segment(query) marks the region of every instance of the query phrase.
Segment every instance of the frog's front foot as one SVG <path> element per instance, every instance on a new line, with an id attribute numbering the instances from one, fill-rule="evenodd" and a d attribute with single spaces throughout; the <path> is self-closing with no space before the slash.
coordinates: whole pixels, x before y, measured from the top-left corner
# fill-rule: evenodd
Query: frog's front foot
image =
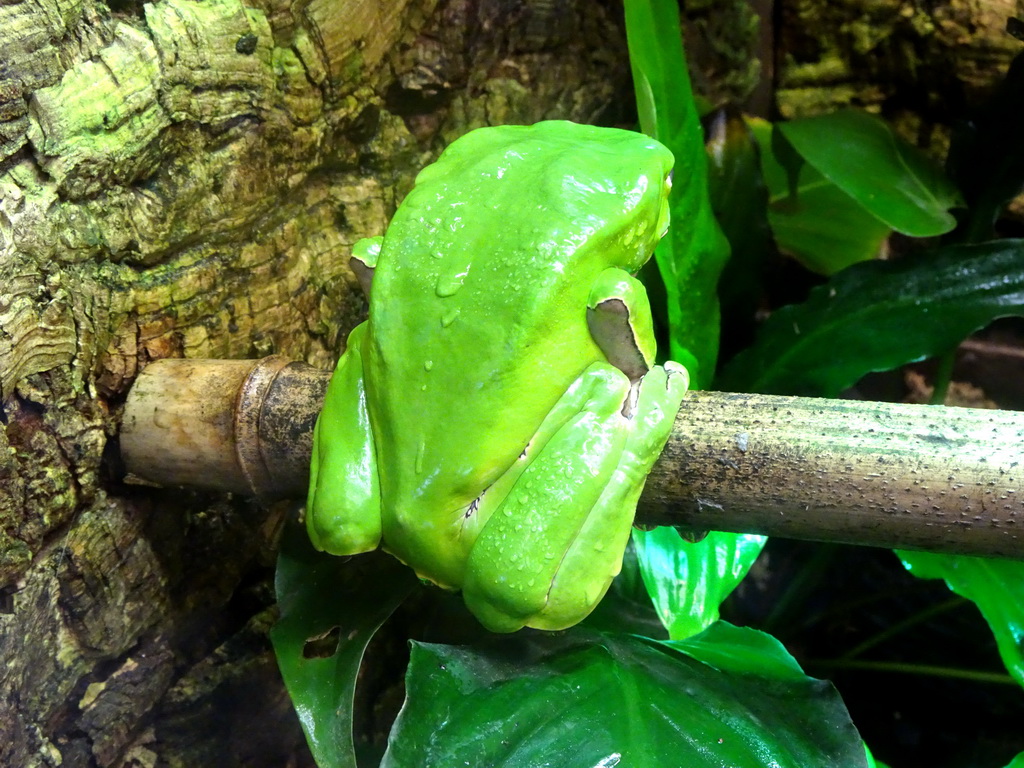
<path id="1" fill-rule="evenodd" d="M 324 406 L 314 431 L 310 486 L 306 506 L 306 525 L 311 541 L 317 549 L 337 555 L 352 555 L 376 549 L 381 539 L 381 502 L 373 437 L 367 414 L 362 356 L 366 327 L 364 322 L 351 332 L 346 350 L 339 361 L 326 393 Z"/>

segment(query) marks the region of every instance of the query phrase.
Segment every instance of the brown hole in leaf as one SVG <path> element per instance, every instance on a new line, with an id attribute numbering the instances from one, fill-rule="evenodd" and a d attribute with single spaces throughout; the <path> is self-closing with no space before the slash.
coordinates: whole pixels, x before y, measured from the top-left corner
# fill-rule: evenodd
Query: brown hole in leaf
<path id="1" fill-rule="evenodd" d="M 318 658 L 328 658 L 332 656 L 337 652 L 340 636 L 340 627 L 335 626 L 324 632 L 310 637 L 305 642 L 303 648 L 303 657 L 307 659 Z"/>

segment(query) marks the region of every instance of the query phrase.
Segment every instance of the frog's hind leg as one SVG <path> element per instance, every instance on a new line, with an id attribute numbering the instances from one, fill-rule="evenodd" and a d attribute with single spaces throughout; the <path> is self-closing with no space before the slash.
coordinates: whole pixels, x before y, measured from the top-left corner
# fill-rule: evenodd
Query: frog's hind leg
<path id="1" fill-rule="evenodd" d="M 473 546 L 463 587 L 466 603 L 483 624 L 494 631 L 513 631 L 525 625 L 549 629 L 563 628 L 581 621 L 596 605 L 619 570 L 642 481 L 664 443 L 684 389 L 656 369 L 643 379 L 633 419 L 622 415 L 632 389 L 626 375 L 609 365 L 599 362 L 589 367 L 564 395 L 558 406 L 572 405 L 577 413 L 557 430 L 516 480 L 515 485 L 487 521 Z"/>
<path id="2" fill-rule="evenodd" d="M 566 419 L 534 456 L 479 532 L 470 553 L 463 585 L 464 598 L 471 611 L 492 631 L 509 632 L 521 628 L 545 607 L 550 586 L 564 556 L 603 490 L 601 477 L 611 474 L 625 437 L 616 427 L 616 420 L 630 386 L 625 376 L 607 364 L 594 364 L 571 385 L 556 406 L 556 410 L 572 409 L 573 417 Z"/>
<path id="3" fill-rule="evenodd" d="M 306 510 L 307 529 L 314 546 L 335 555 L 352 555 L 376 549 L 381 539 L 381 502 L 374 444 L 367 411 L 361 349 L 364 342 L 366 327 L 364 322 L 351 332 L 346 350 L 340 359 L 325 396 L 325 402 L 314 431 L 310 484 Z"/>
<path id="4" fill-rule="evenodd" d="M 545 608 L 528 622 L 528 626 L 552 630 L 571 626 L 579 621 L 581 611 L 590 612 L 598 603 L 619 571 L 638 502 L 647 476 L 666 443 L 688 384 L 686 368 L 669 361 L 664 367 L 657 366 L 645 375 L 635 388 L 634 411 L 625 419 L 628 424 L 626 441 L 613 475 L 570 546 L 551 584 Z"/>

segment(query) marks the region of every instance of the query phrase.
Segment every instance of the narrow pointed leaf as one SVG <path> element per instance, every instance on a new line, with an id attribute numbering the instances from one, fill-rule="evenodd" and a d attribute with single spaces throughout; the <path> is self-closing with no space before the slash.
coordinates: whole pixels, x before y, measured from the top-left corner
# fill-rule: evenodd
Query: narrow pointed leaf
<path id="1" fill-rule="evenodd" d="M 779 124 L 779 128 L 798 153 L 821 174 L 859 203 L 874 216 L 897 231 L 915 237 L 935 236 L 950 231 L 957 224 L 949 209 L 962 204 L 958 189 L 944 175 L 936 163 L 893 132 L 885 122 L 864 112 L 845 110 L 838 112 Z"/>
<path id="2" fill-rule="evenodd" d="M 773 679 L 799 682 L 809 680 L 796 660 L 775 637 L 762 631 L 736 626 L 724 621 L 717 621 L 701 634 L 679 641 L 670 641 L 666 644 L 721 671 L 759 676 Z"/>
<path id="3" fill-rule="evenodd" d="M 942 354 L 956 346 L 966 336 L 997 318 L 1024 314 L 1024 240 L 1001 240 L 982 244 L 945 247 L 896 261 L 876 261 L 857 264 L 834 276 L 828 283 L 813 290 L 807 302 L 781 308 L 764 324 L 754 345 L 732 359 L 722 373 L 718 386 L 724 390 L 834 397 L 868 372 L 889 370 L 906 363 Z"/>
<path id="4" fill-rule="evenodd" d="M 718 350 L 719 316 L 717 281 L 729 254 L 728 245 L 712 214 L 708 191 L 707 167 L 702 130 L 690 86 L 682 45 L 678 6 L 675 0 L 625 0 L 627 38 L 642 131 L 665 144 L 675 155 L 674 187 L 670 199 L 671 227 L 654 254 L 666 293 L 670 341 L 669 357 L 687 367 L 694 388 L 706 388 L 714 372 Z"/>

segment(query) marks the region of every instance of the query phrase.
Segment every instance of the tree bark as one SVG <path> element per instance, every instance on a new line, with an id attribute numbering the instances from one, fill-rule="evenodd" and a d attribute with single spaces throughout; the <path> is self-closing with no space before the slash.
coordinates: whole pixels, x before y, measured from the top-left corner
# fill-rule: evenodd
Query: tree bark
<path id="1" fill-rule="evenodd" d="M 329 368 L 366 307 L 346 262 L 354 239 L 379 233 L 416 173 L 453 138 L 476 126 L 557 118 L 611 124 L 632 121 L 633 108 L 620 7 L 610 0 L 351 0 L 260 0 L 248 7 L 239 0 L 116 0 L 30 0 L 0 4 L 0 397 L 3 406 L 0 444 L 0 763 L 6 766 L 275 766 L 311 764 L 264 634 L 273 619 L 271 572 L 277 533 L 287 506 L 262 510 L 236 497 L 127 486 L 118 482 L 116 431 L 125 393 L 142 365 L 164 357 L 250 358 L 278 353 Z"/>
<path id="2" fill-rule="evenodd" d="M 879 113 L 897 124 L 908 139 L 944 157 L 952 125 L 989 95 L 1022 45 L 1006 32 L 1007 20 L 1019 12 L 1015 0 L 947 0 L 933 4 L 900 0 L 777 0 L 779 23 L 776 56 L 777 104 L 780 115 L 788 119 L 852 107 Z"/>

